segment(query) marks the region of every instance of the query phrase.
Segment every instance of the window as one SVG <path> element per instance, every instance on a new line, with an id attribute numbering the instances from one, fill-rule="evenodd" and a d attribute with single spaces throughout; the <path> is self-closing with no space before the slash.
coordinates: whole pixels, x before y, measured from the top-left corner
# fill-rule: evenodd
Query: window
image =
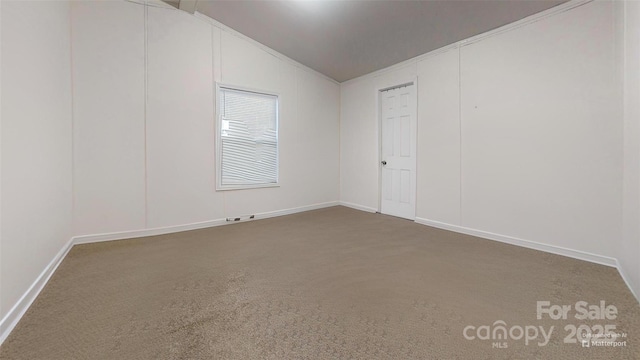
<path id="1" fill-rule="evenodd" d="M 218 105 L 217 139 L 218 147 L 218 184 L 217 189 L 221 190 L 276 186 L 278 182 L 278 95 L 271 94 L 218 85 L 217 89 Z"/>

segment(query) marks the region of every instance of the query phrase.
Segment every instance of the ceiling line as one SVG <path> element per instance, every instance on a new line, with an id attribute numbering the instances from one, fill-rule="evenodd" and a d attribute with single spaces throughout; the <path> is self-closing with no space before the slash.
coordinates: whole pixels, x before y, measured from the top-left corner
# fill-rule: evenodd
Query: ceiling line
<path id="1" fill-rule="evenodd" d="M 344 85 L 374 77 L 408 66 L 414 62 L 418 62 L 442 53 L 475 43 L 491 37 L 499 35 L 553 16 L 558 15 L 596 0 L 572 0 L 543 11 L 529 16 L 519 20 L 471 37 L 441 47 L 428 52 L 403 61 L 382 69 L 377 70 L 339 83 Z"/>
<path id="2" fill-rule="evenodd" d="M 342 84 L 334 79 L 297 61 L 292 59 L 281 53 L 267 46 L 216 20 L 198 11 L 197 10 L 193 16 L 205 21 L 218 28 L 242 39 L 247 41 L 280 60 L 285 62 L 298 68 L 315 74 L 335 84 Z"/>

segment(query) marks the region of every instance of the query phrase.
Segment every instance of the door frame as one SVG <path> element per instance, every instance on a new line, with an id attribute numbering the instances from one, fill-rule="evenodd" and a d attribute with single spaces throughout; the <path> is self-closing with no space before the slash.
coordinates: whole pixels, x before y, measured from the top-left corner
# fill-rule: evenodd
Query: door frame
<path id="1" fill-rule="evenodd" d="M 378 189 L 377 193 L 378 197 L 377 212 L 382 214 L 381 208 L 382 202 L 382 127 L 382 116 L 380 96 L 382 91 L 388 90 L 409 85 L 415 86 L 414 91 L 414 97 L 416 120 L 415 118 L 416 128 L 415 134 L 412 134 L 412 140 L 415 142 L 416 148 L 414 172 L 414 183 L 415 187 L 414 192 L 414 222 L 417 215 L 417 177 L 418 173 L 417 168 L 417 160 L 418 156 L 417 151 L 417 137 L 419 124 L 418 123 L 418 76 L 408 77 L 401 80 L 395 81 L 390 85 L 386 84 L 382 86 L 377 84 L 375 91 L 376 99 L 377 135 L 377 147 Z"/>

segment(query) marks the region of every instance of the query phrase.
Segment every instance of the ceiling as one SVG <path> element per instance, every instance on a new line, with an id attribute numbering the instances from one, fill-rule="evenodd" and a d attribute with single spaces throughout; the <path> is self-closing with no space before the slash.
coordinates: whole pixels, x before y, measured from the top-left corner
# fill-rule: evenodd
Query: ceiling
<path id="1" fill-rule="evenodd" d="M 232 1 L 198 0 L 180 0 L 179 2 L 189 1 L 192 8 L 261 43 L 337 81 L 342 82 L 386 67 L 515 21 L 565 2 L 567 0 L 474 0 L 470 1 L 452 0 L 443 1 L 361 0 L 266 0 L 236 0 Z"/>

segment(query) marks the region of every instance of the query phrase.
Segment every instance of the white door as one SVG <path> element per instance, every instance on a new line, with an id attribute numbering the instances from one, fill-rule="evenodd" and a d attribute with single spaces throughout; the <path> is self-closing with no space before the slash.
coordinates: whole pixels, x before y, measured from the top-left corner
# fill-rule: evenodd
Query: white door
<path id="1" fill-rule="evenodd" d="M 380 91 L 381 151 L 381 200 L 380 207 L 381 213 L 414 220 L 415 216 L 416 181 L 416 118 L 417 112 L 415 84 L 411 84 L 386 90 Z"/>

